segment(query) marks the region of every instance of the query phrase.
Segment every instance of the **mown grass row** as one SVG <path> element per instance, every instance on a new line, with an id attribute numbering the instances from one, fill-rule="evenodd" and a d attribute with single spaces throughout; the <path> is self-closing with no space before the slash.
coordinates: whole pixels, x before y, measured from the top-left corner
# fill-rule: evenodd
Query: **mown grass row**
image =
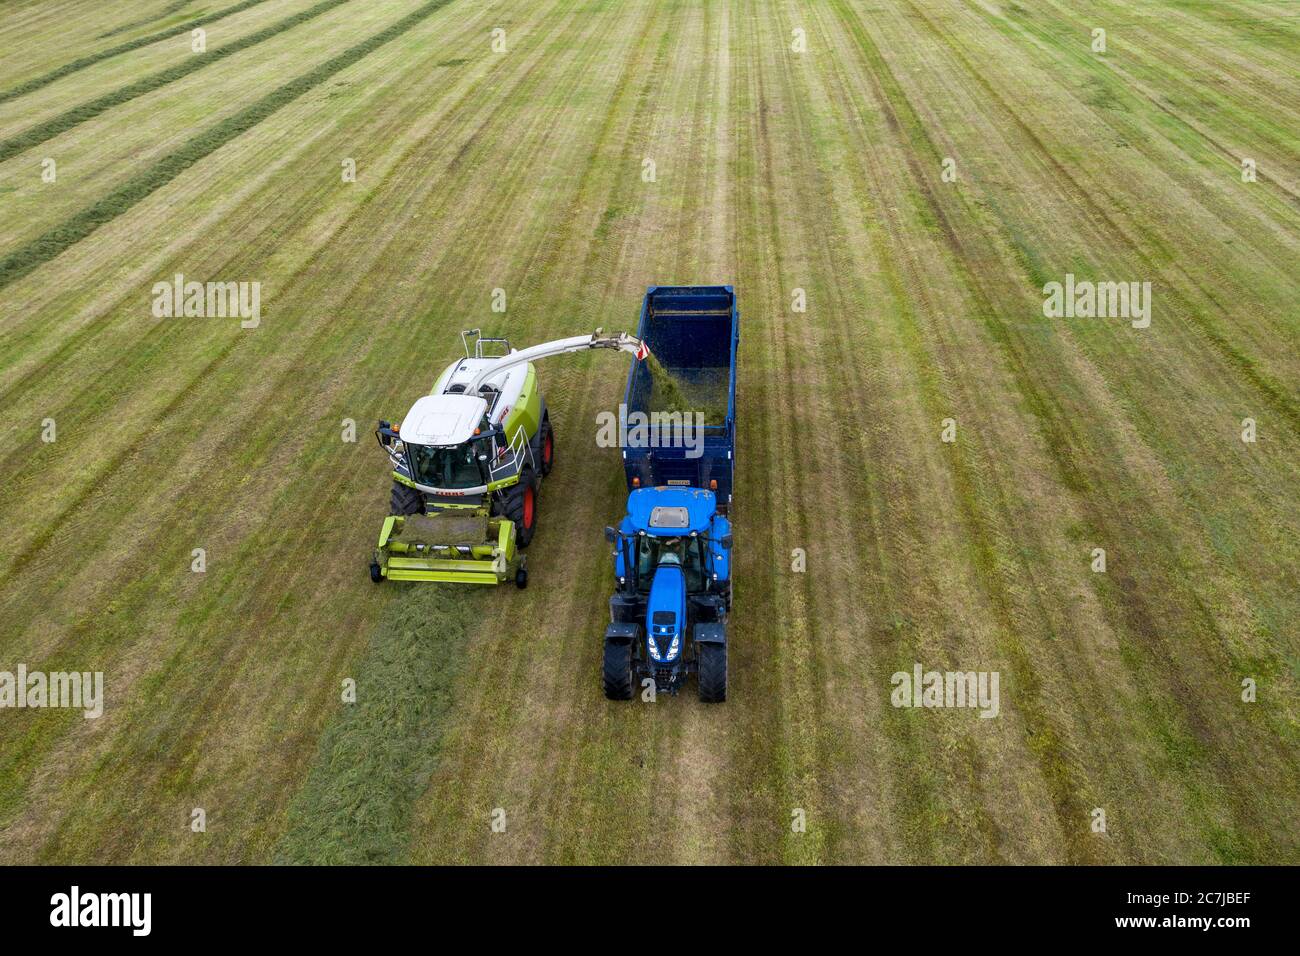
<path id="1" fill-rule="evenodd" d="M 275 851 L 276 862 L 300 864 L 365 864 L 405 862 L 408 854 L 413 806 L 428 785 L 440 753 L 444 719 L 451 707 L 453 686 L 465 663 L 467 643 L 482 612 L 485 593 L 416 584 L 389 603 L 376 627 L 356 681 L 356 703 L 339 705 L 344 711 L 323 733 L 316 759 L 289 810 L 287 828 Z"/>
<path id="2" fill-rule="evenodd" d="M 40 76 L 35 77 L 6 91 L 0 92 L 0 104 L 45 87 L 67 76 L 105 60 L 202 27 L 266 2 L 266 0 L 245 0 L 234 5 L 141 38 L 123 43 L 100 52 L 79 58 Z"/>
<path id="3" fill-rule="evenodd" d="M 158 20 L 164 19 L 179 12 L 190 4 L 191 0 L 173 0 L 166 8 L 154 15 L 127 23 L 97 35 L 96 39 L 107 39 L 148 25 Z"/>
<path id="4" fill-rule="evenodd" d="M 257 102 L 196 136 L 99 200 L 42 235 L 24 244 L 0 261 L 0 290 L 32 272 L 175 179 L 186 170 L 304 94 L 404 33 L 452 1 L 430 0 L 411 13 L 300 77 L 278 88 Z"/>
<path id="5" fill-rule="evenodd" d="M 110 109 L 151 92 L 316 18 L 351 0 L 323 0 L 314 6 L 206 53 L 185 55 L 181 62 L 68 110 L 0 142 L 0 163 L 26 150 L 45 142 L 98 116 Z"/>

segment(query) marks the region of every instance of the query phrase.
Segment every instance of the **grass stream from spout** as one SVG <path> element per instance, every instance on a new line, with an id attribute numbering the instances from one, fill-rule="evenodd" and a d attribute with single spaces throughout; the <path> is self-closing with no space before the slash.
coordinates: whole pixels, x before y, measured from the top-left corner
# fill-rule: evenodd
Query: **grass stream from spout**
<path id="1" fill-rule="evenodd" d="M 665 413 L 702 413 L 704 425 L 720 425 L 724 423 L 727 411 L 726 394 L 728 369 L 700 369 L 688 379 L 669 370 L 651 353 L 644 361 L 652 381 L 646 411 Z"/>

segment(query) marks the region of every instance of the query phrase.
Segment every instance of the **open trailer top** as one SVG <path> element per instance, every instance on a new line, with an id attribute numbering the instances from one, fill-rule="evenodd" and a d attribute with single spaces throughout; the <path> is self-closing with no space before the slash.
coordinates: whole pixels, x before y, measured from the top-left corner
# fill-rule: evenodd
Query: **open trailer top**
<path id="1" fill-rule="evenodd" d="M 623 461 L 629 489 L 659 486 L 693 487 L 715 491 L 720 512 L 725 514 L 732 499 L 734 461 L 736 358 L 739 340 L 739 315 L 732 286 L 650 286 L 643 301 L 637 336 L 676 382 L 686 403 L 705 414 L 702 447 L 682 447 L 683 443 L 646 447 L 632 427 L 621 428 Z M 649 362 L 632 361 L 623 402 L 628 423 L 635 423 L 633 413 L 657 411 L 653 406 L 654 386 Z"/>

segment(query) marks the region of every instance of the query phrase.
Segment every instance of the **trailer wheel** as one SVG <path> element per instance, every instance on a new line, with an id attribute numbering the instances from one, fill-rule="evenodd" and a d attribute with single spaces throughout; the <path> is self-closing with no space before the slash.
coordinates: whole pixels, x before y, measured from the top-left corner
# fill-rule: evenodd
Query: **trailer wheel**
<path id="1" fill-rule="evenodd" d="M 632 649 L 630 644 L 606 642 L 604 650 L 603 673 L 604 693 L 609 700 L 630 700 L 633 695 L 633 687 L 631 661 Z"/>
<path id="2" fill-rule="evenodd" d="M 526 548 L 531 541 L 536 530 L 538 493 L 538 480 L 534 471 L 526 467 L 522 473 L 518 484 L 511 490 L 505 505 L 505 516 L 515 524 L 517 536 L 516 543 L 520 549 Z"/>
<path id="3" fill-rule="evenodd" d="M 423 513 L 424 508 L 423 494 L 416 490 L 394 480 L 390 498 L 390 514 L 404 516 Z"/>
<path id="4" fill-rule="evenodd" d="M 720 703 L 726 701 L 727 685 L 727 657 L 725 644 L 708 643 L 697 645 L 698 663 L 698 689 L 699 699 L 705 703 Z"/>
<path id="5" fill-rule="evenodd" d="M 548 418 L 543 421 L 541 429 L 541 437 L 540 472 L 543 477 L 550 474 L 553 468 L 554 460 L 554 430 Z"/>

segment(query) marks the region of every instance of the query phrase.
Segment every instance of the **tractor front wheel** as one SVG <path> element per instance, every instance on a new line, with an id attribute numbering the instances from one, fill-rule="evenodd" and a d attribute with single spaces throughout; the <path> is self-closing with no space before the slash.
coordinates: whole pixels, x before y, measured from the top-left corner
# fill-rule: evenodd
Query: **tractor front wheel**
<path id="1" fill-rule="evenodd" d="M 726 701 L 727 685 L 727 657 L 725 644 L 706 643 L 697 645 L 698 663 L 698 689 L 699 699 L 705 703 L 720 703 Z"/>
<path id="2" fill-rule="evenodd" d="M 633 695 L 633 686 L 631 660 L 632 652 L 631 645 L 606 642 L 604 650 L 603 673 L 604 694 L 609 700 L 630 700 Z"/>

